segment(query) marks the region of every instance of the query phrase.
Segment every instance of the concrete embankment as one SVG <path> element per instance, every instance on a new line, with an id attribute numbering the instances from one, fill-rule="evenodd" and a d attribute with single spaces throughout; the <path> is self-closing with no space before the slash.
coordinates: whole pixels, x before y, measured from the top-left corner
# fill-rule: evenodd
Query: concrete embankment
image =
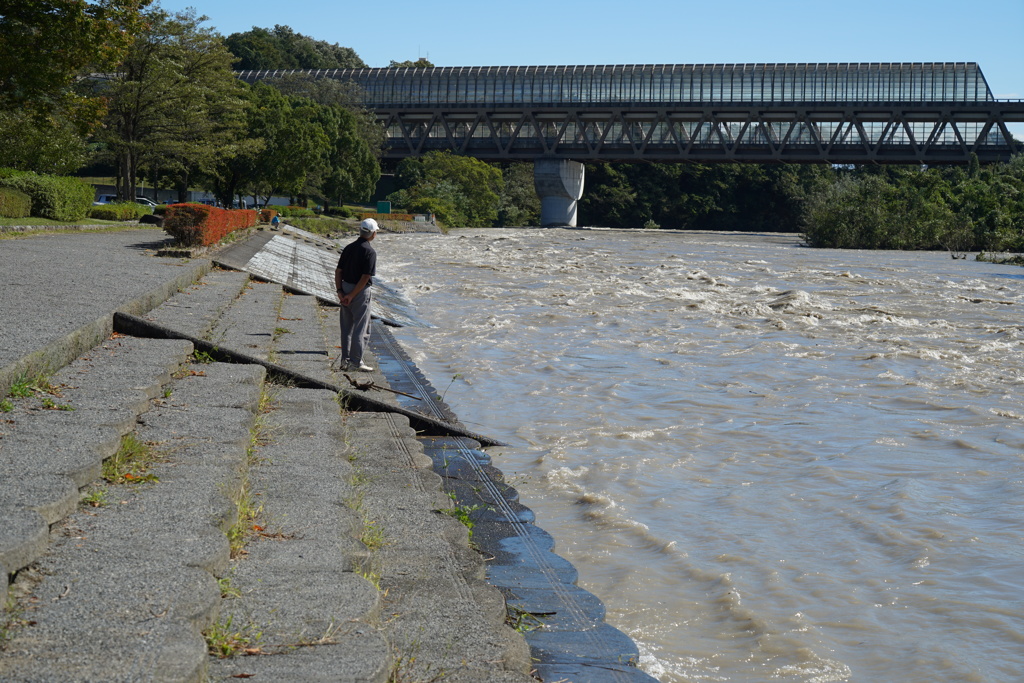
<path id="1" fill-rule="evenodd" d="M 381 390 L 375 400 L 340 408 L 336 388 L 358 391 L 329 367 L 338 345 L 336 319 L 315 298 L 240 272 L 212 269 L 209 261 L 169 261 L 151 256 L 163 237 L 156 230 L 98 235 L 65 235 L 0 244 L 5 292 L 0 298 L 3 394 L 15 389 L 0 415 L 0 568 L 12 582 L 0 632 L 0 680 L 186 680 L 257 676 L 269 680 L 368 680 L 527 681 L 575 670 L 572 680 L 644 680 L 629 661 L 636 653 L 629 640 L 603 623 L 600 609 L 552 611 L 550 599 L 576 605 L 571 567 L 551 552 L 551 544 L 476 441 L 437 402 L 417 406 L 436 394 L 380 325 L 374 331 L 375 371 L 350 377 L 357 382 L 422 394 L 419 400 Z M 178 339 L 143 338 L 145 325 L 176 332 Z M 474 551 L 461 518 L 476 520 L 473 539 L 486 553 Z M 529 577 L 539 569 L 558 574 L 554 584 Z M 522 636 L 532 619 L 551 625 Z M 500 590 L 484 580 L 488 574 L 506 578 Z M 453 423 L 448 433 L 430 429 Z"/>

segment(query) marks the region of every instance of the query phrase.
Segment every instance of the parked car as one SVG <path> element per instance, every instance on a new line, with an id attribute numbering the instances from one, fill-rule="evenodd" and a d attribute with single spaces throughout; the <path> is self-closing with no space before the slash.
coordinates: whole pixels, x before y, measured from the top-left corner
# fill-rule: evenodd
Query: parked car
<path id="1" fill-rule="evenodd" d="M 116 194 L 100 194 L 92 205 L 103 205 L 117 203 L 118 199 Z M 152 200 L 142 196 L 137 196 L 134 201 L 140 204 L 151 207 L 157 206 L 157 203 Z"/>

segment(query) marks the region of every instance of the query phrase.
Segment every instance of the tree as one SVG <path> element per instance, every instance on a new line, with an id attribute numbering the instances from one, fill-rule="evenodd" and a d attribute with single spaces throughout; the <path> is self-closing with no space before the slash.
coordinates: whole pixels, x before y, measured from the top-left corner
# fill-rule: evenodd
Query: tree
<path id="1" fill-rule="evenodd" d="M 539 225 L 541 203 L 534 185 L 534 172 L 532 163 L 515 162 L 507 164 L 503 170 L 503 188 L 501 194 L 501 203 L 496 224 L 502 226 L 518 226 Z"/>
<path id="2" fill-rule="evenodd" d="M 504 184 L 501 172 L 493 166 L 473 158 L 454 155 L 446 151 L 434 151 L 421 157 L 404 159 L 398 167 L 397 179 L 401 189 L 390 197 L 393 203 L 415 212 L 433 212 L 443 222 L 453 227 L 470 226 L 491 226 L 497 221 Z"/>
<path id="3" fill-rule="evenodd" d="M 420 58 L 415 61 L 410 60 L 399 62 L 391 60 L 387 68 L 433 68 L 436 66 L 426 58 Z"/>
<path id="4" fill-rule="evenodd" d="M 0 108 L 9 110 L 27 107 L 38 113 L 49 114 L 62 109 L 82 130 L 87 129 L 98 120 L 102 104 L 96 99 L 75 91 L 76 79 L 90 71 L 105 71 L 120 62 L 144 22 L 141 13 L 151 0 L 99 0 L 95 2 L 80 0 L 35 0 L 29 1 L 5 0 L 0 11 Z"/>
<path id="5" fill-rule="evenodd" d="M 241 70 L 366 68 L 365 64 L 353 49 L 315 39 L 295 32 L 288 26 L 275 25 L 273 29 L 253 27 L 250 31 L 232 34 L 225 39 L 226 46 L 238 60 L 235 68 Z"/>
<path id="6" fill-rule="evenodd" d="M 232 58 L 215 32 L 200 25 L 207 19 L 196 15 L 192 10 L 172 15 L 159 9 L 147 14 L 148 24 L 114 73 L 104 93 L 109 99 L 106 138 L 118 161 L 119 197 L 129 199 L 136 196 L 136 180 L 144 166 L 161 169 L 175 176 L 180 201 L 184 201 L 191 175 L 209 167 L 223 150 L 235 142 L 244 119 L 243 85 L 235 78 L 231 69 Z"/>
<path id="7" fill-rule="evenodd" d="M 5 140 L 3 162 L 7 167 L 44 174 L 67 175 L 79 169 L 85 164 L 88 155 L 86 143 L 71 122 L 56 114 L 42 115 L 24 111 L 0 111 L 0 139 Z"/>

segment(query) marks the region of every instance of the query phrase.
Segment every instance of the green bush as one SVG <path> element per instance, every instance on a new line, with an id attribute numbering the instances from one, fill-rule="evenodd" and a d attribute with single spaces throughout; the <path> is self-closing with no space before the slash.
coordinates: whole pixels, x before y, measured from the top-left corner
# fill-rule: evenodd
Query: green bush
<path id="1" fill-rule="evenodd" d="M 315 217 L 317 214 L 312 209 L 296 206 L 288 206 L 286 207 L 275 207 L 280 217 L 300 217 L 304 218 Z"/>
<path id="2" fill-rule="evenodd" d="M 30 215 L 32 202 L 30 197 L 25 193 L 15 189 L 7 187 L 0 187 L 0 217 L 11 218 L 22 218 Z"/>
<path id="3" fill-rule="evenodd" d="M 25 173 L 0 180 L 0 185 L 19 190 L 30 196 L 32 203 L 31 215 L 58 221 L 78 221 L 86 217 L 93 201 L 94 189 L 90 184 L 76 178 Z"/>
<path id="4" fill-rule="evenodd" d="M 89 211 L 89 217 L 94 219 L 116 221 L 126 221 L 137 220 L 143 216 L 153 212 L 152 207 L 132 202 L 108 204 L 100 206 L 92 206 Z"/>

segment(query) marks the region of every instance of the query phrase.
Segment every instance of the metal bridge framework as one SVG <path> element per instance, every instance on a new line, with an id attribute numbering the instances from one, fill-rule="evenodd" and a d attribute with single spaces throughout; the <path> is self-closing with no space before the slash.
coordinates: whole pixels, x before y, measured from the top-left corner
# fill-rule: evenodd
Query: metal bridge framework
<path id="1" fill-rule="evenodd" d="M 567 67 L 485 67 L 324 70 L 301 73 L 355 83 L 387 132 L 389 146 L 384 158 L 399 159 L 435 150 L 449 150 L 487 160 L 534 160 L 540 158 L 597 161 L 852 163 L 966 163 L 974 153 L 984 162 L 1005 161 L 1024 148 L 1010 133 L 1007 123 L 1024 122 L 1024 101 L 995 100 L 976 63 L 916 63 L 912 64 L 811 64 L 665 65 Z M 242 72 L 239 77 L 250 82 L 297 73 L 293 71 Z"/>

